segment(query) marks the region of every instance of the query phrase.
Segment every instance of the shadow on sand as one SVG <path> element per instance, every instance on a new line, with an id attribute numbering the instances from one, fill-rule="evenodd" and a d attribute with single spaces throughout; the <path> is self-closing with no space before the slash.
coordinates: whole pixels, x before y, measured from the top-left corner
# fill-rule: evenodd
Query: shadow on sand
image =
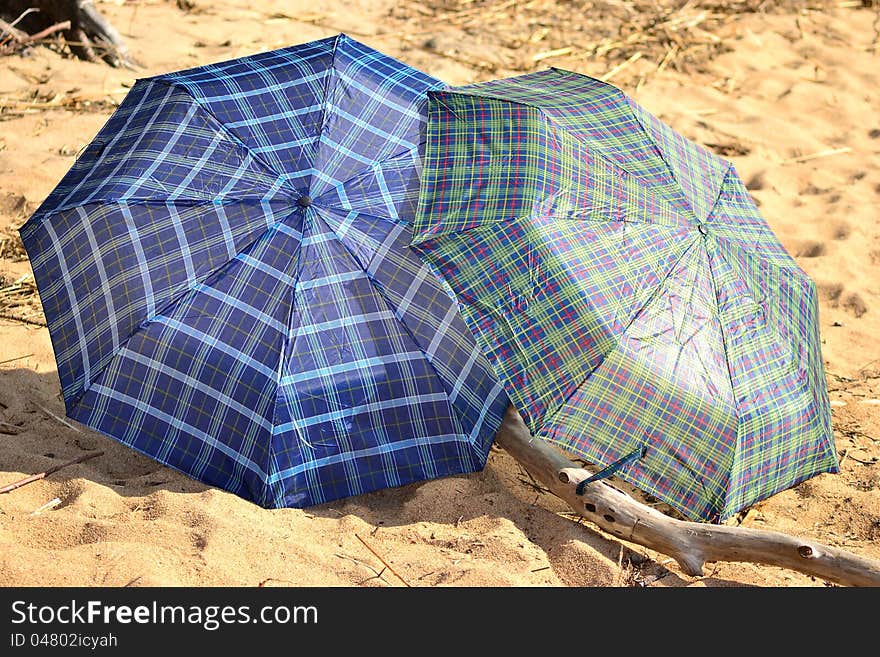
<path id="1" fill-rule="evenodd" d="M 544 552 L 560 580 L 575 586 L 618 585 L 638 586 L 660 581 L 666 586 L 680 586 L 688 583 L 662 564 L 663 558 L 651 559 L 642 548 L 628 546 L 564 515 L 569 507 L 536 484 L 521 465 L 501 449 L 493 447 L 486 468 L 480 472 L 417 483 L 330 502 L 300 511 L 305 514 L 336 520 L 351 515 L 376 528 L 404 527 L 421 523 L 444 524 L 462 528 L 455 539 L 436 539 L 437 549 L 449 548 L 465 552 L 486 548 L 487 535 L 527 551 L 529 542 Z M 125 497 L 146 497 L 158 491 L 196 495 L 212 488 L 151 459 L 106 436 L 65 417 L 57 373 L 18 368 L 0 370 L 0 486 L 95 450 L 103 450 L 102 456 L 52 474 L 49 479 L 61 486 L 83 478 Z M 709 586 L 739 585 L 707 577 L 704 581 Z M 71 502 L 63 499 L 60 509 Z"/>

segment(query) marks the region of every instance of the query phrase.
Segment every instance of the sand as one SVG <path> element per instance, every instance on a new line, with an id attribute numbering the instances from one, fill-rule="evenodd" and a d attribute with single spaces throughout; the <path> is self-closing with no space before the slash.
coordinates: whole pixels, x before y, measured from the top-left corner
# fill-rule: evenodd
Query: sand
<path id="1" fill-rule="evenodd" d="M 686 577 L 668 557 L 618 540 L 560 514 L 566 506 L 534 485 L 522 468 L 501 450 L 494 448 L 483 472 L 385 490 L 308 509 L 265 510 L 230 494 L 200 484 L 86 428 L 62 423 L 63 407 L 50 341 L 29 279 L 30 267 L 15 243 L 15 231 L 64 174 L 136 78 L 329 36 L 342 31 L 451 83 L 467 83 L 555 65 L 610 79 L 679 131 L 732 160 L 782 242 L 821 289 L 821 332 L 841 473 L 816 477 L 755 506 L 733 522 L 809 537 L 880 559 L 880 216 L 880 62 L 876 9 L 858 7 L 862 3 L 774 3 L 773 13 L 753 12 L 760 2 L 693 3 L 664 15 L 660 29 L 618 33 L 647 19 L 614 3 L 584 3 L 592 9 L 554 2 L 339 2 L 108 0 L 97 6 L 118 27 L 142 68 L 134 71 L 75 61 L 41 46 L 25 57 L 0 58 L 0 290 L 0 313 L 36 321 L 37 325 L 0 317 L 0 485 L 97 448 L 106 454 L 0 497 L 0 585 L 174 586 L 239 585 L 404 586 L 359 539 L 363 540 L 411 586 L 825 586 L 827 582 L 782 569 L 749 564 L 711 563 L 703 577 Z M 35 515 L 33 511 L 57 497 L 59 505 Z"/>

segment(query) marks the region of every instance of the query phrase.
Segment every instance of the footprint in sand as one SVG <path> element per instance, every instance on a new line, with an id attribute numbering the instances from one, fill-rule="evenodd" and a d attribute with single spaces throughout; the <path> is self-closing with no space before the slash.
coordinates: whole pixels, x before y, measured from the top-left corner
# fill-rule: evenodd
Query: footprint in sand
<path id="1" fill-rule="evenodd" d="M 764 189 L 766 186 L 765 171 L 760 171 L 753 175 L 746 183 L 746 188 L 751 191 L 758 191 Z"/>
<path id="2" fill-rule="evenodd" d="M 814 184 L 810 183 L 803 189 L 801 193 L 805 195 L 820 195 L 828 193 L 833 188 L 829 187 L 825 188 L 819 187 Z"/>
<path id="3" fill-rule="evenodd" d="M 848 311 L 857 318 L 862 316 L 869 310 L 864 300 L 857 293 L 851 293 L 844 298 L 842 304 L 844 309 Z"/>
<path id="4" fill-rule="evenodd" d="M 78 536 L 78 542 L 83 545 L 90 544 L 100 543 L 106 540 L 109 535 L 109 530 L 105 525 L 94 522 L 86 522 L 81 529 Z"/>
<path id="5" fill-rule="evenodd" d="M 805 241 L 795 250 L 795 257 L 813 258 L 821 256 L 826 253 L 826 246 L 824 242 L 810 241 Z"/>
<path id="6" fill-rule="evenodd" d="M 168 506 L 164 498 L 163 491 L 159 491 L 144 498 L 126 501 L 130 511 L 134 513 L 139 513 L 143 519 L 148 521 L 161 519 L 169 514 Z"/>
<path id="7" fill-rule="evenodd" d="M 831 307 L 837 307 L 841 296 L 843 292 L 843 285 L 835 282 L 836 283 L 818 283 L 817 286 L 820 298 L 821 298 L 828 302 Z"/>
<path id="8" fill-rule="evenodd" d="M 193 547 L 198 553 L 206 549 L 209 539 L 213 532 L 214 528 L 214 523 L 208 515 L 199 510 L 186 510 L 184 518 L 186 524 L 193 530 L 190 535 L 190 540 Z"/>
<path id="9" fill-rule="evenodd" d="M 193 532 L 191 536 L 191 542 L 194 548 L 199 552 L 205 550 L 208 544 L 208 538 L 207 534 L 198 532 Z"/>
<path id="10" fill-rule="evenodd" d="M 832 239 L 840 241 L 848 238 L 851 233 L 851 226 L 846 222 L 841 221 L 832 225 L 831 230 L 831 235 Z"/>
<path id="11" fill-rule="evenodd" d="M 862 297 L 856 293 L 851 293 L 845 294 L 845 290 L 843 285 L 837 282 L 829 283 L 818 283 L 818 290 L 820 297 L 826 301 L 830 307 L 835 308 L 841 307 L 858 319 L 868 311 L 868 307 Z"/>

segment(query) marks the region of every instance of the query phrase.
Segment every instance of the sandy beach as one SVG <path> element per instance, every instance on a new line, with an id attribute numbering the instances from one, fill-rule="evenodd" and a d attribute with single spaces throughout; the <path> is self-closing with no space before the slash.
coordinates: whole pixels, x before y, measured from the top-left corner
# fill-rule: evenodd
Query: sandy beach
<path id="1" fill-rule="evenodd" d="M 0 497 L 0 586 L 404 586 L 827 586 L 825 581 L 781 568 L 739 563 L 709 564 L 703 577 L 689 577 L 667 556 L 617 539 L 566 515 L 567 505 L 536 485 L 521 465 L 494 447 L 484 471 L 385 490 L 307 509 L 266 510 L 231 494 L 205 486 L 65 417 L 52 347 L 17 229 L 55 186 L 138 78 L 300 43 L 342 32 L 454 85 L 491 79 L 555 66 L 610 80 L 675 129 L 733 162 L 780 241 L 820 289 L 820 330 L 841 473 L 820 475 L 752 507 L 729 522 L 807 537 L 880 560 L 880 213 L 880 9 L 875 2 L 573 2 L 484 0 L 306 2 L 274 0 L 96 0 L 97 8 L 117 27 L 140 67 L 132 70 L 66 58 L 57 47 L 35 47 L 25 56 L 0 56 L 0 486 L 95 449 L 105 454 Z M 34 511 L 57 497 L 59 504 L 34 515 Z"/>

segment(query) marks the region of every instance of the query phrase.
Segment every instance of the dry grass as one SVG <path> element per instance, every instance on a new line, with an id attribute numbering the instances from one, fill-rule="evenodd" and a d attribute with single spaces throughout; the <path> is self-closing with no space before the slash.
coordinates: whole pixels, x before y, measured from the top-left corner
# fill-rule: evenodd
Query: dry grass
<path id="1" fill-rule="evenodd" d="M 745 14 L 764 13 L 799 13 L 825 9 L 840 4 L 826 0 L 621 0 L 576 1 L 538 0 L 517 3 L 510 0 L 431 0 L 421 3 L 404 3 L 391 11 L 391 17 L 412 27 L 430 28 L 423 31 L 404 30 L 394 34 L 415 47 L 455 60 L 484 72 L 487 78 L 500 71 L 522 73 L 553 66 L 590 71 L 606 80 L 614 78 L 639 84 L 648 76 L 666 68 L 687 73 L 701 72 L 714 57 L 728 50 L 729 27 Z M 443 38 L 444 32 L 459 34 L 456 40 Z M 459 38 L 462 30 L 468 35 L 466 39 Z"/>

